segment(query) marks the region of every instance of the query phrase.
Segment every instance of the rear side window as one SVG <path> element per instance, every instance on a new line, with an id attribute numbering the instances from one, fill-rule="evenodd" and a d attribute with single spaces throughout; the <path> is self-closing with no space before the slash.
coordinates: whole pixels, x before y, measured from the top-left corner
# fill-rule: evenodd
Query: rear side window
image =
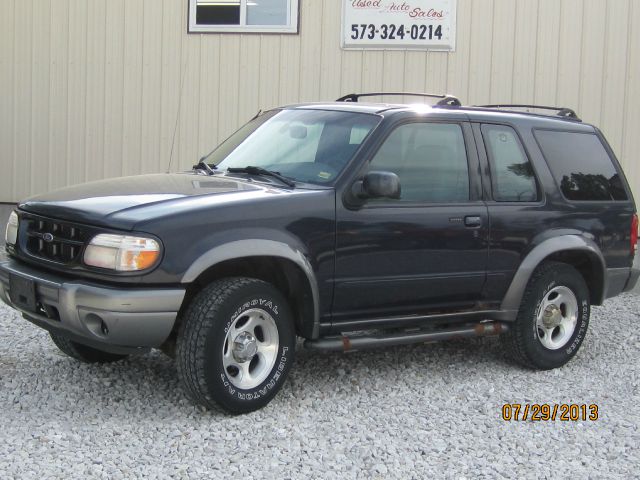
<path id="1" fill-rule="evenodd" d="M 628 199 L 623 183 L 600 139 L 594 134 L 569 132 L 538 130 L 535 134 L 536 139 L 563 194 L 568 200 L 577 201 L 609 201 L 614 200 L 623 201 Z"/>
<path id="2" fill-rule="evenodd" d="M 519 139 L 515 132 L 511 127 L 500 125 L 482 125 L 482 133 L 488 153 L 491 172 L 493 199 L 497 201 L 510 202 L 527 202 L 538 201 L 538 191 L 534 171 L 527 157 Z"/>

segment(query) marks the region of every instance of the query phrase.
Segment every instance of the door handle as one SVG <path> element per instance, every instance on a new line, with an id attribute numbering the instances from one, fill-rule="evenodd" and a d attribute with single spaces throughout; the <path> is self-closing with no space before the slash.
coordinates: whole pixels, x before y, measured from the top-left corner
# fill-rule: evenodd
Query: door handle
<path id="1" fill-rule="evenodd" d="M 466 216 L 464 219 L 465 226 L 470 227 L 478 227 L 482 226 L 482 220 L 480 216 Z"/>

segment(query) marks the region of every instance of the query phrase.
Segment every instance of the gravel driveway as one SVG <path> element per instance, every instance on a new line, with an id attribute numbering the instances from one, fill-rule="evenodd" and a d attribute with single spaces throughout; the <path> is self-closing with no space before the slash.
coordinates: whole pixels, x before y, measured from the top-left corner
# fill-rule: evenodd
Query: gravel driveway
<path id="1" fill-rule="evenodd" d="M 180 390 L 172 361 L 156 352 L 108 366 L 81 365 L 59 354 L 44 332 L 29 324 L 8 308 L 0 305 L 0 478 L 203 478 L 372 478 L 602 478 L 637 478 L 640 465 L 639 433 L 640 297 L 627 294 L 593 310 L 591 329 L 579 355 L 565 368 L 548 372 L 529 372 L 504 361 L 497 339 L 477 339 L 395 348 L 346 355 L 300 352 L 291 376 L 282 392 L 265 410 L 233 418 L 218 412 L 204 412 L 190 404 Z M 500 408 L 506 403 L 598 403 L 601 418 L 595 422 L 503 422 Z"/>

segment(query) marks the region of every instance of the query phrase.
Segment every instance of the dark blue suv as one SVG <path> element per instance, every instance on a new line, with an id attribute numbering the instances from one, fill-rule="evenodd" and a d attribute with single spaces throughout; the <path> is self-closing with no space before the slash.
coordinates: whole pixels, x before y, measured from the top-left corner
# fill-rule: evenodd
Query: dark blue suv
<path id="1" fill-rule="evenodd" d="M 599 129 L 581 122 L 572 110 L 515 106 L 464 107 L 454 97 L 442 97 L 435 106 L 361 103 L 355 93 L 332 103 L 297 105 L 271 110 L 253 119 L 187 172 L 112 179 L 67 188 L 23 201 L 8 222 L 6 240 L 8 260 L 0 264 L 0 298 L 50 333 L 55 344 L 70 357 L 89 362 L 115 361 L 135 352 L 156 347 L 176 357 L 179 375 L 192 400 L 208 407 L 218 404 L 230 412 L 247 412 L 262 407 L 276 395 L 293 363 L 297 337 L 303 337 L 308 349 L 348 350 L 466 336 L 501 334 L 509 354 L 528 368 L 549 369 L 561 366 L 575 355 L 586 335 L 591 307 L 634 287 L 640 273 L 637 251 L 638 218 L 631 191 L 615 156 Z"/>

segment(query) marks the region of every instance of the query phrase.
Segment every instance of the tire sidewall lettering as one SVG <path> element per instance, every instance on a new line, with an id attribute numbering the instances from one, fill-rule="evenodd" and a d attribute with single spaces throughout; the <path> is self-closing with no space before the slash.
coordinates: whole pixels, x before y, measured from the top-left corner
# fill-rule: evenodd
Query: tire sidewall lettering
<path id="1" fill-rule="evenodd" d="M 583 340 L 587 330 L 590 310 L 587 300 L 583 299 L 580 306 L 579 321 L 579 325 L 576 326 L 577 333 L 574 337 L 570 345 L 565 351 L 567 355 L 571 355 L 578 349 L 581 344 Z"/>
<path id="2" fill-rule="evenodd" d="M 242 312 L 254 308 L 259 307 L 264 310 L 271 314 L 275 319 L 279 314 L 279 308 L 276 302 L 272 300 L 266 300 L 262 298 L 257 298 L 246 302 L 240 307 L 230 316 L 228 321 L 225 326 L 224 331 L 225 335 L 227 334 L 234 320 L 240 316 Z"/>
<path id="3" fill-rule="evenodd" d="M 283 374 L 288 362 L 288 347 L 283 347 L 282 350 L 277 367 L 273 369 L 269 377 L 260 385 L 248 393 L 236 389 L 229 381 L 225 372 L 220 373 L 220 377 L 223 385 L 230 395 L 235 396 L 238 400 L 248 401 L 258 399 L 265 395 L 276 387 L 280 379 L 283 378 Z"/>

